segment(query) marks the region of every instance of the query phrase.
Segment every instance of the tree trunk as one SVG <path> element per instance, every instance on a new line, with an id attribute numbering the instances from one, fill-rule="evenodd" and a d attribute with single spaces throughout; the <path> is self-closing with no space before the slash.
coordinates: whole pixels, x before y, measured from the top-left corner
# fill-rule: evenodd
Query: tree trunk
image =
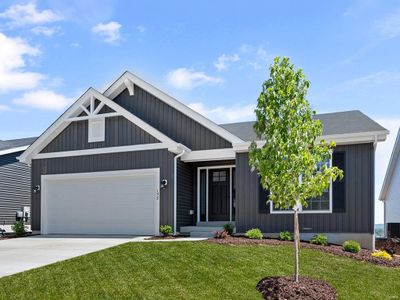
<path id="1" fill-rule="evenodd" d="M 295 263 L 294 268 L 295 278 L 295 282 L 299 282 L 299 240 L 300 242 L 299 233 L 299 229 L 298 212 L 298 208 L 297 206 L 294 210 L 294 234 L 295 254 Z"/>

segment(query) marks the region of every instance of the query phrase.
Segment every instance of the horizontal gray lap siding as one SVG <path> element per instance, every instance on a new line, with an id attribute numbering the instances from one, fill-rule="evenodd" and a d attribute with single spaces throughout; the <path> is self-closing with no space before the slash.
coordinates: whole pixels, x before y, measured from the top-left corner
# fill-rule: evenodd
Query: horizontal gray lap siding
<path id="1" fill-rule="evenodd" d="M 173 155 L 165 149 L 161 150 L 141 151 L 133 152 L 115 153 L 95 155 L 33 160 L 32 163 L 32 186 L 41 185 L 41 175 L 71 173 L 94 172 L 135 169 L 156 168 L 160 168 L 160 180 L 167 179 L 169 183 L 166 188 L 160 190 L 160 224 L 173 224 L 173 184 L 174 180 L 173 175 Z M 41 192 L 32 194 L 32 230 L 40 230 L 40 202 Z"/>
<path id="2" fill-rule="evenodd" d="M 232 146 L 229 142 L 224 139 L 197 122 L 193 120 L 184 114 L 135 85 L 135 93 L 131 97 L 126 89 L 113 100 L 118 104 L 163 133 L 175 141 L 183 144 L 193 150 L 199 150 L 223 148 L 231 148 Z"/>
<path id="3" fill-rule="evenodd" d="M 0 226 L 4 223 L 11 224 L 15 221 L 15 215 L 16 211 L 21 209 L 24 206 L 30 206 L 30 199 L 31 191 L 30 186 L 31 174 L 30 167 L 26 164 L 20 162 L 16 159 L 23 152 L 18 152 L 0 156 Z"/>
<path id="4" fill-rule="evenodd" d="M 159 142 L 158 140 L 128 120 L 121 116 L 119 117 L 106 118 L 105 129 L 105 142 L 100 142 L 88 143 L 88 121 L 77 121 L 73 122 L 64 130 L 49 144 L 40 152 L 45 153 L 63 151 L 81 150 L 86 149 L 131 145 L 151 143 L 155 143 Z"/>
<path id="5" fill-rule="evenodd" d="M 315 214 L 301 214 L 299 218 L 302 232 L 363 233 L 374 233 L 374 149 L 372 144 L 358 144 L 360 145 L 337 146 L 336 151 L 345 151 L 345 164 L 346 172 L 344 176 L 346 193 L 346 209 L 344 213 Z M 236 186 L 237 205 L 236 210 L 236 224 L 238 232 L 244 232 L 253 227 L 259 227 L 263 232 L 270 233 L 276 233 L 285 230 L 293 231 L 293 216 L 288 214 L 281 214 L 259 213 L 259 203 L 258 198 L 259 188 L 259 181 L 256 172 L 251 172 L 248 162 L 248 153 L 242 153 L 237 155 L 236 164 L 236 177 L 237 181 Z"/>

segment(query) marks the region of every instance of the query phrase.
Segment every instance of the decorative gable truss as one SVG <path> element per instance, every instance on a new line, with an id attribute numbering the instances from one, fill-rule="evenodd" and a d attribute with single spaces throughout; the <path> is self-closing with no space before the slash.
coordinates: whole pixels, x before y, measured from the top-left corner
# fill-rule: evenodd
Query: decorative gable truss
<path id="1" fill-rule="evenodd" d="M 60 157 L 88 155 L 96 154 L 146 150 L 161 149 L 167 149 L 171 152 L 176 153 L 180 153 L 185 149 L 185 153 L 189 153 L 190 149 L 176 142 L 114 102 L 93 88 L 90 88 L 59 118 L 19 157 L 20 161 L 30 164 L 32 159 L 36 159 Z M 105 141 L 104 129 L 105 119 L 118 116 L 122 116 L 154 137 L 161 142 L 149 144 L 111 147 L 70 151 L 43 153 L 39 153 L 72 122 L 87 120 L 89 123 L 89 142 L 94 142 Z"/>

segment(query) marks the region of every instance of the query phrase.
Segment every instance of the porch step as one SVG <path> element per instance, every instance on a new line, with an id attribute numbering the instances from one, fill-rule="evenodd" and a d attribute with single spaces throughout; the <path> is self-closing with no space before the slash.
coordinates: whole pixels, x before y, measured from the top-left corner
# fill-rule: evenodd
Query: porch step
<path id="1" fill-rule="evenodd" d="M 211 238 L 215 236 L 215 232 L 203 231 L 198 231 L 196 232 L 192 232 L 190 233 L 190 237 L 197 237 L 201 238 L 199 237 Z"/>
<path id="2" fill-rule="evenodd" d="M 180 233 L 184 235 L 189 235 L 192 237 L 214 237 L 216 231 L 221 231 L 225 228 L 222 227 L 229 222 L 199 222 L 198 221 L 197 226 L 182 226 L 180 229 Z M 235 222 L 231 222 L 232 225 L 235 226 Z"/>
<path id="3" fill-rule="evenodd" d="M 201 232 L 209 232 L 213 233 L 216 231 L 223 230 L 223 227 L 221 226 L 184 226 L 180 228 L 180 233 L 184 233 Z"/>
<path id="4" fill-rule="evenodd" d="M 197 226 L 212 227 L 222 227 L 226 224 L 229 223 L 235 226 L 235 222 L 223 221 L 210 221 L 208 222 L 202 221 L 197 223 Z"/>

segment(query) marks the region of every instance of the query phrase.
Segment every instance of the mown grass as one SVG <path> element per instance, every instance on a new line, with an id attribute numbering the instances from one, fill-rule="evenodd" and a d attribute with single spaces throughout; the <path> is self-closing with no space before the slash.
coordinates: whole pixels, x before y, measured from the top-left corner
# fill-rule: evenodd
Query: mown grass
<path id="1" fill-rule="evenodd" d="M 0 299 L 209 299 L 262 299 L 254 287 L 262 277 L 292 274 L 293 264 L 293 249 L 289 246 L 230 246 L 213 244 L 205 242 L 175 242 L 171 243 L 129 243 L 66 261 L 0 279 Z M 340 299 L 400 299 L 400 270 L 387 268 L 332 255 L 309 249 L 301 249 L 301 274 L 326 280 L 336 288 Z"/>

